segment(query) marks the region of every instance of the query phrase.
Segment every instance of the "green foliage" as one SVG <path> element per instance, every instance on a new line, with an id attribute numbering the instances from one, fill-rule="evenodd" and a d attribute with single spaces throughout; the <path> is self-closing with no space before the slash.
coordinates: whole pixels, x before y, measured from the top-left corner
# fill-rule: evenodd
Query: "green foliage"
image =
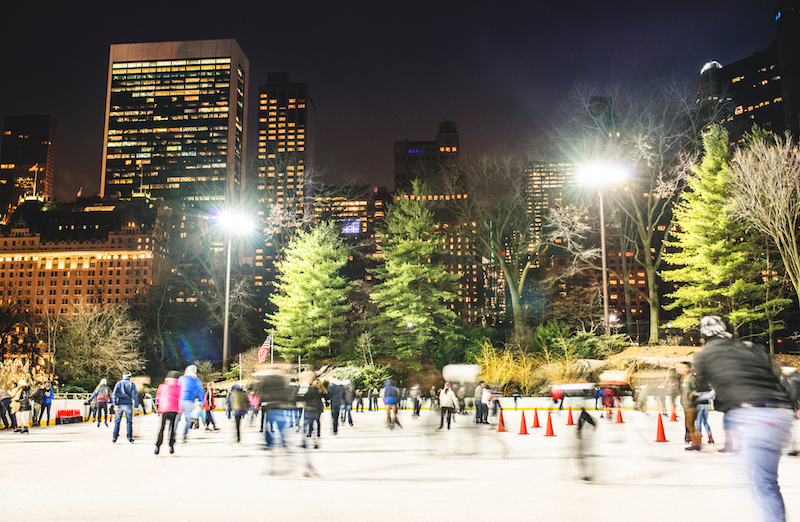
<path id="1" fill-rule="evenodd" d="M 283 261 L 276 264 L 280 273 L 276 287 L 277 291 L 270 299 L 278 309 L 270 318 L 275 328 L 275 346 L 284 359 L 294 362 L 299 355 L 306 360 L 315 360 L 332 354 L 334 349 L 339 347 L 344 336 L 345 313 L 350 309 L 347 298 L 355 283 L 346 281 L 341 272 L 348 260 L 349 251 L 338 236 L 338 227 L 329 222 L 323 222 L 311 230 L 298 232 L 286 248 Z"/>
<path id="2" fill-rule="evenodd" d="M 443 236 L 436 236 L 433 216 L 424 197 L 425 191 L 421 184 L 414 182 L 414 195 L 408 196 L 401 193 L 388 210 L 382 233 L 383 262 L 373 273 L 380 282 L 370 297 L 379 309 L 378 316 L 373 322 L 376 326 L 372 333 L 380 340 L 384 351 L 400 358 L 417 358 L 435 351 L 435 346 L 441 342 L 458 338 L 457 324 L 459 319 L 445 304 L 457 298 L 457 281 L 460 276 L 448 272 L 441 261 Z"/>
<path id="3" fill-rule="evenodd" d="M 96 388 L 99 383 L 100 382 L 91 378 L 81 378 L 79 379 L 74 379 L 69 381 L 64 388 L 63 388 L 58 391 L 62 391 L 67 388 L 74 389 L 80 389 L 84 390 L 88 393 L 92 392 Z M 67 393 L 84 393 L 79 391 L 75 391 L 73 392 L 64 392 Z"/>
<path id="4" fill-rule="evenodd" d="M 479 327 L 462 326 L 459 330 L 459 336 L 451 339 L 446 339 L 439 342 L 434 348 L 432 352 L 432 359 L 437 368 L 440 369 L 449 364 L 454 364 L 471 363 L 480 352 L 482 343 L 486 341 L 491 342 L 499 341 L 496 330 Z"/>
<path id="5" fill-rule="evenodd" d="M 65 385 L 67 386 L 60 387 L 58 391 L 60 393 L 80 394 L 91 393 L 95 388 L 88 390 L 84 387 L 71 385 Z"/>
<path id="6" fill-rule="evenodd" d="M 336 372 L 339 378 L 350 380 L 353 390 L 361 388 L 364 389 L 373 388 L 382 389 L 384 380 L 393 378 L 393 372 L 389 366 L 381 365 L 368 365 L 364 366 L 349 366 L 337 369 Z"/>
<path id="7" fill-rule="evenodd" d="M 531 343 L 531 351 L 534 353 L 543 353 L 549 347 L 555 345 L 557 341 L 569 337 L 570 328 L 564 321 L 549 321 L 544 325 L 539 325 L 535 329 Z"/>
<path id="8" fill-rule="evenodd" d="M 672 234 L 675 239 L 667 244 L 673 248 L 664 253 L 664 259 L 678 268 L 662 271 L 664 280 L 683 284 L 668 296 L 675 300 L 666 309 L 682 309 L 681 315 L 671 323 L 676 327 L 683 329 L 697 328 L 703 315 L 719 315 L 728 319 L 736 332 L 745 324 L 769 319 L 789 302 L 776 300 L 780 283 L 772 278 L 764 278 L 762 274 L 774 272 L 776 254 L 770 262 L 769 248 L 761 234 L 745 228 L 730 217 L 733 200 L 730 189 L 728 168 L 731 160 L 726 129 L 714 125 L 704 139 L 705 154 L 700 165 L 694 166 L 694 173 L 675 208 L 675 220 L 678 227 Z M 755 135 L 763 134 L 756 128 Z"/>

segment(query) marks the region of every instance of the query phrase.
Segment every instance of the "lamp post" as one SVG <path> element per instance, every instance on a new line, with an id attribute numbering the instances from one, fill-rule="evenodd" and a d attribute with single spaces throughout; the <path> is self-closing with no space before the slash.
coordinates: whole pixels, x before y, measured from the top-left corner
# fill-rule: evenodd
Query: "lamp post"
<path id="1" fill-rule="evenodd" d="M 604 204 L 603 195 L 603 188 L 614 183 L 621 181 L 627 177 L 627 172 L 619 165 L 608 163 L 591 163 L 583 166 L 579 171 L 578 176 L 580 180 L 587 184 L 594 185 L 598 187 L 600 220 L 602 268 L 603 296 L 605 335 L 610 337 L 611 333 L 609 307 L 608 271 L 607 266 L 607 252 L 605 236 Z"/>
<path id="2" fill-rule="evenodd" d="M 223 371 L 227 370 L 227 363 L 229 355 L 229 320 L 230 298 L 230 280 L 231 262 L 232 242 L 233 236 L 244 236 L 254 229 L 255 225 L 251 219 L 243 213 L 231 210 L 227 210 L 215 215 L 214 218 L 218 226 L 224 230 L 227 240 L 225 292 L 224 320 L 223 337 Z"/>

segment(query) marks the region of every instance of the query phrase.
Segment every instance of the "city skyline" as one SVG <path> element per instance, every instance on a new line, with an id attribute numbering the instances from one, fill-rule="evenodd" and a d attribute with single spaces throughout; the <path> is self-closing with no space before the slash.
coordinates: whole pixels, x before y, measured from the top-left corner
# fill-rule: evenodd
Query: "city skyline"
<path id="1" fill-rule="evenodd" d="M 730 2 L 671 2 L 669 11 L 626 1 L 611 6 L 581 5 L 533 7 L 521 3 L 494 9 L 477 4 L 461 5 L 456 9 L 411 2 L 376 12 L 354 5 L 348 10 L 309 1 L 300 20 L 296 6 L 245 4 L 224 12 L 211 2 L 198 2 L 191 13 L 176 6 L 143 2 L 133 11 L 109 7 L 100 15 L 87 6 L 54 7 L 39 14 L 22 5 L 9 8 L 9 19 L 37 19 L 35 33 L 19 22 L 2 35 L 4 80 L 0 85 L 0 116 L 50 113 L 59 120 L 59 138 L 56 148 L 55 196 L 61 200 L 72 200 L 81 186 L 85 195 L 100 191 L 104 101 L 110 44 L 234 37 L 252 63 L 248 87 L 251 110 L 247 134 L 248 178 L 252 179 L 257 136 L 254 114 L 259 85 L 266 84 L 268 72 L 285 71 L 314 90 L 317 108 L 316 167 L 324 172 L 325 183 L 358 182 L 392 187 L 394 141 L 428 139 L 442 120 L 458 123 L 463 154 L 470 155 L 505 146 L 514 147 L 558 124 L 558 108 L 575 84 L 584 82 L 601 88 L 615 84 L 638 85 L 669 77 L 696 83 L 702 65 L 713 58 L 724 65 L 764 50 L 775 37 L 774 3 Z"/>

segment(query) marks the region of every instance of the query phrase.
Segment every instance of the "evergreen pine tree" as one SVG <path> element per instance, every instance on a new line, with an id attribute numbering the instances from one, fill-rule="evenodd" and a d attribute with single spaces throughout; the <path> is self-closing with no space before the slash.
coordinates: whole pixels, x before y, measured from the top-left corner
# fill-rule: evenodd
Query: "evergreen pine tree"
<path id="1" fill-rule="evenodd" d="M 374 321 L 376 327 L 372 332 L 376 339 L 387 352 L 402 358 L 419 357 L 434 351 L 434 346 L 441 340 L 454 338 L 457 334 L 457 315 L 447 307 L 447 302 L 457 298 L 457 282 L 460 276 L 448 272 L 440 261 L 445 236 L 435 234 L 435 222 L 426 200 L 423 186 L 415 181 L 412 195 L 399 194 L 398 199 L 388 208 L 383 231 L 379 236 L 382 242 L 383 263 L 372 272 L 380 282 L 376 286 L 371 298 L 380 311 Z"/>
<path id="2" fill-rule="evenodd" d="M 334 348 L 341 344 L 345 314 L 349 310 L 348 295 L 354 285 L 340 274 L 348 259 L 349 251 L 338 235 L 338 228 L 330 222 L 323 222 L 311 230 L 299 232 L 286 247 L 284 259 L 276 264 L 279 274 L 275 292 L 270 299 L 278 309 L 270 318 L 275 328 L 275 347 L 286 360 L 293 361 L 299 356 L 305 359 L 315 359 L 331 355 Z"/>

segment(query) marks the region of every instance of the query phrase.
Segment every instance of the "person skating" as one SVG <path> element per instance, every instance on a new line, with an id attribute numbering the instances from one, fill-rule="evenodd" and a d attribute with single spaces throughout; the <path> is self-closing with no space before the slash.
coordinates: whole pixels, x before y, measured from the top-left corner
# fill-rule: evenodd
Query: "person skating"
<path id="1" fill-rule="evenodd" d="M 10 393 L 12 397 L 12 403 L 18 403 L 18 408 L 16 414 L 17 428 L 13 431 L 20 433 L 29 433 L 29 428 L 31 424 L 31 412 L 32 408 L 27 380 L 21 379 Z"/>
<path id="2" fill-rule="evenodd" d="M 157 436 L 154 453 L 158 456 L 163 440 L 163 436 L 166 425 L 169 421 L 169 444 L 170 454 L 174 453 L 174 449 L 176 438 L 176 429 L 180 398 L 180 385 L 178 380 L 179 372 L 175 371 L 169 371 L 165 380 L 157 389 L 156 400 L 158 407 L 158 412 L 161 416 L 160 428 Z"/>
<path id="3" fill-rule="evenodd" d="M 100 420 L 102 415 L 106 428 L 108 425 L 108 418 L 109 414 L 108 409 L 108 404 L 111 400 L 112 389 L 107 384 L 107 379 L 103 378 L 90 397 L 85 404 L 91 404 L 91 401 L 95 401 L 94 415 L 97 422 L 97 427 L 100 427 Z"/>
<path id="4" fill-rule="evenodd" d="M 450 382 L 445 382 L 444 386 L 440 392 L 439 397 L 439 402 L 441 410 L 440 425 L 438 429 L 443 429 L 445 416 L 447 419 L 447 429 L 451 429 L 451 419 L 458 407 L 459 402 L 454 392 L 452 391 Z"/>
<path id="5" fill-rule="evenodd" d="M 402 428 L 402 426 L 397 419 L 397 411 L 399 400 L 399 391 L 392 383 L 392 379 L 386 379 L 384 382 L 383 396 L 387 415 L 387 427 L 393 429 L 395 425 Z"/>
<path id="6" fill-rule="evenodd" d="M 785 508 L 778 481 L 778 467 L 783 448 L 789 443 L 795 413 L 789 396 L 782 387 L 763 349 L 754 344 L 734 339 L 719 316 L 706 316 L 701 321 L 701 335 L 708 341 L 695 357 L 695 372 L 699 388 L 705 390 L 710 385 L 716 392 L 716 406 L 724 412 L 741 445 L 741 452 L 747 477 L 754 497 L 761 509 L 765 521 L 785 521 Z"/>
<path id="7" fill-rule="evenodd" d="M 180 407 L 179 412 L 185 421 L 183 433 L 183 442 L 186 442 L 188 433 L 193 421 L 191 413 L 194 408 L 194 400 L 203 401 L 205 392 L 203 385 L 197 375 L 197 367 L 194 365 L 188 365 L 185 370 L 184 375 L 179 378 L 181 392 L 180 399 Z"/>
<path id="8" fill-rule="evenodd" d="M 116 442 L 119 434 L 120 424 L 124 413 L 126 419 L 127 437 L 130 443 L 134 443 L 133 434 L 133 407 L 138 404 L 138 397 L 135 384 L 131 380 L 131 372 L 125 372 L 121 381 L 117 382 L 112 393 L 112 399 L 116 410 L 112 438 L 112 442 Z"/>

